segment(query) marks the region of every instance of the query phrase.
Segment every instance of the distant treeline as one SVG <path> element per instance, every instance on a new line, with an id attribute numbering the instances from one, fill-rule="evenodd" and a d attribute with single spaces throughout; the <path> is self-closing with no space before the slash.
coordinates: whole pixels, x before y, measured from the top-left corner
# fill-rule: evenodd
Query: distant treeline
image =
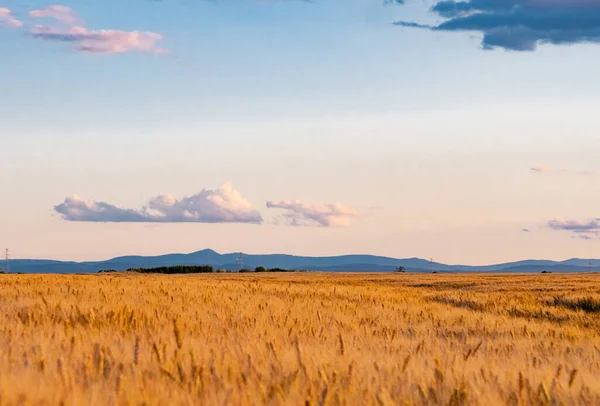
<path id="1" fill-rule="evenodd" d="M 207 265 L 195 266 L 197 265 L 181 265 L 177 266 L 167 266 L 151 268 L 130 268 L 125 272 L 131 272 L 151 274 L 151 273 L 164 274 L 185 274 L 223 272 L 236 272 L 234 271 L 228 271 L 220 269 L 214 270 L 213 266 Z M 253 270 L 249 269 L 243 269 L 238 272 L 242 273 L 255 272 L 304 272 L 299 270 L 290 270 L 279 268 L 267 268 L 260 266 Z M 118 272 L 114 270 L 102 270 L 98 273 L 107 273 Z"/>
<path id="2" fill-rule="evenodd" d="M 167 266 L 152 268 L 131 268 L 127 270 L 127 272 L 148 273 L 173 274 L 181 274 L 204 273 L 210 273 L 214 272 L 213 266 L 207 265 L 196 266 L 194 265 L 181 265 L 179 266 Z"/>
<path id="3" fill-rule="evenodd" d="M 260 267 L 256 267 L 254 271 L 253 271 L 249 269 L 243 269 L 239 271 L 243 273 L 248 272 L 304 272 L 300 270 L 290 270 L 279 268 L 266 268 L 262 266 L 258 266 Z"/>

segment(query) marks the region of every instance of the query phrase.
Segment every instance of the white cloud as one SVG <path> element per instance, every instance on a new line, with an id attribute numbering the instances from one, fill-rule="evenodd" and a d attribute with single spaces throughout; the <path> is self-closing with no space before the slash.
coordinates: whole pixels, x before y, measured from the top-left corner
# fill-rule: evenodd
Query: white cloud
<path id="1" fill-rule="evenodd" d="M 12 27 L 22 27 L 24 24 L 13 16 L 12 11 L 6 8 L 0 8 L 0 28 L 1 26 Z"/>
<path id="2" fill-rule="evenodd" d="M 284 200 L 276 202 L 270 201 L 266 203 L 268 208 L 282 209 L 285 211 L 281 216 L 288 225 L 299 226 L 345 227 L 350 225 L 351 219 L 357 217 L 359 214 L 355 208 L 341 204 L 322 204 L 306 203 L 296 200 Z"/>
<path id="3" fill-rule="evenodd" d="M 226 223 L 231 222 L 260 224 L 263 220 L 261 215 L 231 184 L 227 183 L 215 190 L 204 189 L 198 194 L 178 200 L 171 195 L 161 195 L 154 198 L 145 206 L 140 209 L 124 209 L 108 203 L 82 199 L 75 195 L 71 197 L 66 198 L 64 202 L 54 207 L 55 211 L 61 215 L 63 219 L 70 221 L 85 222 L 137 222 L 160 223 L 180 223 L 184 222 L 197 223 Z"/>

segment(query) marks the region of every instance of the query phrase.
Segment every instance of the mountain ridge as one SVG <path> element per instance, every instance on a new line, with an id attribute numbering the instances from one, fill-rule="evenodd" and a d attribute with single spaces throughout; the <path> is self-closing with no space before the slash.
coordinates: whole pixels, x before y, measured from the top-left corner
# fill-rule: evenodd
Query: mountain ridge
<path id="1" fill-rule="evenodd" d="M 466 265 L 453 265 L 434 262 L 415 257 L 407 258 L 397 258 L 364 254 L 355 254 L 317 257 L 311 256 L 300 256 L 285 254 L 243 254 L 244 267 L 252 269 L 258 266 L 270 268 L 297 269 L 337 272 L 392 272 L 399 266 L 403 266 L 409 272 L 471 272 L 508 273 L 538 273 L 543 271 L 556 272 L 589 272 L 591 263 L 591 271 L 600 271 L 600 259 L 589 259 L 573 258 L 562 261 L 532 259 L 480 266 Z M 95 273 L 101 270 L 113 270 L 122 271 L 132 268 L 183 265 L 211 265 L 216 269 L 237 270 L 237 253 L 229 253 L 221 254 L 211 249 L 205 249 L 189 253 L 174 253 L 152 256 L 131 255 L 117 257 L 102 261 L 86 261 L 82 262 L 35 259 L 13 259 L 9 261 L 10 272 L 35 273 Z"/>

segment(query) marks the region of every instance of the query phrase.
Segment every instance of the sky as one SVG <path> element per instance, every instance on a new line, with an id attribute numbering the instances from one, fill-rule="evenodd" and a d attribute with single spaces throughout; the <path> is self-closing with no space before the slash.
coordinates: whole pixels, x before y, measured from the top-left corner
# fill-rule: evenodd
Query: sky
<path id="1" fill-rule="evenodd" d="M 280 253 L 303 255 L 377 254 L 401 258 L 420 257 L 446 263 L 481 265 L 530 258 L 555 259 L 600 257 L 600 85 L 600 0 L 481 0 L 455 1 L 311 0 L 91 0 L 0 0 L 0 245 L 10 249 L 12 257 L 72 260 L 98 260 L 129 254 L 154 255 L 211 248 L 219 252 Z"/>

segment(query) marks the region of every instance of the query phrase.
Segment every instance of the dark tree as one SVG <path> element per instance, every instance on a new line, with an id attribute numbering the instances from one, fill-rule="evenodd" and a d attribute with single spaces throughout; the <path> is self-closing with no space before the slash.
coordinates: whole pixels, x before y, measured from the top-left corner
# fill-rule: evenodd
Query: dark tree
<path id="1" fill-rule="evenodd" d="M 149 273 L 172 274 L 181 274 L 204 273 L 213 273 L 213 267 L 208 265 L 203 265 L 199 266 L 193 265 L 186 265 L 182 266 L 180 265 L 178 266 L 169 266 L 153 268 L 131 268 L 127 270 L 128 272 Z"/>

